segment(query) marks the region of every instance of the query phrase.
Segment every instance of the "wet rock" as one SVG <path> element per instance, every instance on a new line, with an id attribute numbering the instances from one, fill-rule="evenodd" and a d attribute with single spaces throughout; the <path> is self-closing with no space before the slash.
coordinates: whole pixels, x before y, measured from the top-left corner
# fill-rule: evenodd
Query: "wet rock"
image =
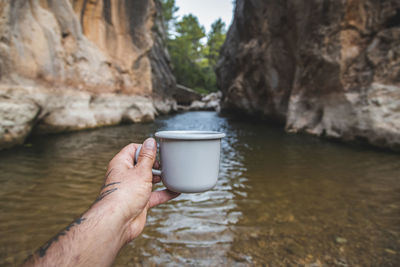
<path id="1" fill-rule="evenodd" d="M 0 140 L 5 140 L 1 145 L 3 146 L 22 143 L 26 136 L 32 131 L 36 133 L 52 133 L 77 130 L 118 124 L 124 121 L 133 123 L 137 122 L 153 120 L 156 113 L 156 110 L 150 97 L 137 96 L 132 95 L 130 96 L 109 93 L 107 94 L 94 94 L 87 92 L 77 92 L 74 90 L 69 90 L 55 91 L 44 88 L 40 88 L 36 87 L 20 87 L 0 88 L 0 116 L 3 118 L 0 123 Z"/>
<path id="2" fill-rule="evenodd" d="M 9 147 L 13 145 L 23 143 L 25 139 L 30 133 L 37 117 L 40 111 L 40 107 L 32 101 L 26 100 L 21 101 L 18 99 L 10 98 L 7 96 L 1 95 L 1 91 L 0 93 L 0 147 Z"/>
<path id="3" fill-rule="evenodd" d="M 193 101 L 189 107 L 188 106 L 186 110 L 205 110 L 206 108 L 206 103 L 205 103 L 201 101 L 194 101 L 194 103 Z"/>
<path id="4" fill-rule="evenodd" d="M 347 243 L 347 239 L 346 239 L 342 237 L 336 237 L 335 239 L 336 243 L 340 244 L 344 244 Z"/>
<path id="5" fill-rule="evenodd" d="M 304 265 L 307 267 L 320 267 L 324 266 L 320 260 L 318 260 L 312 263 Z"/>
<path id="6" fill-rule="evenodd" d="M 195 101 L 201 100 L 202 97 L 201 94 L 200 94 L 189 88 L 178 84 L 175 89 L 174 93 L 173 94 L 174 99 L 177 101 L 177 104 L 185 106 L 191 105 L 190 104 Z"/>
<path id="7" fill-rule="evenodd" d="M 249 234 L 250 237 L 255 239 L 259 238 L 259 234 L 255 232 L 253 232 Z"/>
<path id="8" fill-rule="evenodd" d="M 197 101 L 193 101 L 191 105 L 189 106 L 188 110 L 204 110 L 215 111 L 219 112 L 220 110 L 220 102 L 222 95 L 223 94 L 219 91 L 217 92 L 211 93 L 203 97 L 201 100 Z"/>
<path id="9" fill-rule="evenodd" d="M 228 252 L 228 256 L 238 262 L 244 262 L 248 261 L 250 257 L 247 256 L 242 253 L 238 253 L 230 251 Z"/>
<path id="10" fill-rule="evenodd" d="M 346 260 L 342 258 L 338 258 L 340 259 L 335 259 L 334 262 L 336 266 L 346 267 L 349 266 Z"/>
<path id="11" fill-rule="evenodd" d="M 152 102 L 145 98 L 139 97 L 135 97 L 134 101 L 131 102 L 131 104 L 126 110 L 123 114 L 123 118 L 122 118 L 124 121 L 136 123 L 141 122 L 149 122 L 154 120 L 155 116 L 155 109 Z"/>
<path id="12" fill-rule="evenodd" d="M 386 252 L 390 254 L 395 255 L 397 254 L 397 252 L 391 249 L 386 248 L 385 251 Z"/>
<path id="13" fill-rule="evenodd" d="M 178 107 L 175 99 L 169 98 L 164 98 L 164 99 L 156 97 L 157 98 L 153 98 L 153 103 L 155 108 L 157 112 L 157 114 L 166 114 L 177 111 L 178 109 Z"/>
<path id="14" fill-rule="evenodd" d="M 376 146 L 400 150 L 400 56 L 400 29 L 399 24 L 400 2 L 396 0 L 381 1 L 365 0 L 337 1 L 333 0 L 323 1 L 278 1 L 253 1 L 237 0 L 233 23 L 228 32 L 217 70 L 219 87 L 223 92 L 222 107 L 228 110 L 237 110 L 256 116 L 281 122 L 289 132 L 304 132 L 310 134 L 349 141 L 362 141 Z"/>

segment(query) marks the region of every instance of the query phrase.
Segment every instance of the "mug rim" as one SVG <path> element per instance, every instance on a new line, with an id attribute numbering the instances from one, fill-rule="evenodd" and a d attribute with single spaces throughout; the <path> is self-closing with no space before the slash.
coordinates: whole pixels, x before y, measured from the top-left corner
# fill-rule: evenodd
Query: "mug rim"
<path id="1" fill-rule="evenodd" d="M 175 130 L 171 131 L 159 131 L 154 134 L 158 138 L 170 139 L 179 140 L 203 140 L 220 139 L 224 138 L 226 136 L 225 133 L 220 132 L 216 131 L 209 131 L 189 130 Z"/>

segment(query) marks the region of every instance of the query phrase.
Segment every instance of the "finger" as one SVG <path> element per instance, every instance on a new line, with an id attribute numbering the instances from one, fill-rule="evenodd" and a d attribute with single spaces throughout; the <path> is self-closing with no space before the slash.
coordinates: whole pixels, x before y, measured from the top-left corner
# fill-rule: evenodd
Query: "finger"
<path id="1" fill-rule="evenodd" d="M 161 177 L 159 176 L 153 176 L 152 181 L 153 184 L 159 183 L 161 181 Z"/>
<path id="2" fill-rule="evenodd" d="M 152 181 L 153 184 L 159 183 L 161 181 L 161 177 L 159 176 L 153 176 Z M 160 164 L 158 160 L 156 160 L 153 166 L 154 169 L 158 169 L 160 168 Z"/>
<path id="3" fill-rule="evenodd" d="M 155 161 L 156 157 L 156 142 L 154 138 L 149 138 L 147 139 L 146 139 L 142 146 L 138 159 L 138 160 L 136 167 L 146 169 L 150 171 Z"/>
<path id="4" fill-rule="evenodd" d="M 154 169 L 159 169 L 160 168 L 160 164 L 158 160 L 156 160 L 153 166 Z"/>
<path id="5" fill-rule="evenodd" d="M 150 197 L 149 204 L 149 208 L 151 208 L 158 205 L 166 202 L 180 195 L 180 193 L 178 193 L 171 191 L 167 189 L 164 189 L 164 190 L 152 192 Z"/>
<path id="6" fill-rule="evenodd" d="M 123 166 L 127 168 L 133 168 L 134 164 L 134 157 L 136 150 L 139 146 L 139 144 L 135 144 L 131 143 L 123 148 L 120 152 L 116 154 L 109 164 L 109 169 L 113 168 L 111 167 Z"/>

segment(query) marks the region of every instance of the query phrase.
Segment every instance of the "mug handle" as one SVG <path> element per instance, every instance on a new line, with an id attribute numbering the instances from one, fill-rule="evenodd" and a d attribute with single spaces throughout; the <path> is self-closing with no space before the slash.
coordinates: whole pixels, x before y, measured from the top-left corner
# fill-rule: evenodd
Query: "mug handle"
<path id="1" fill-rule="evenodd" d="M 141 149 L 142 145 L 140 145 L 138 149 L 136 151 L 134 159 L 134 160 L 135 165 L 138 161 L 138 159 Z M 161 176 L 161 170 L 152 169 L 152 174 L 156 176 Z"/>

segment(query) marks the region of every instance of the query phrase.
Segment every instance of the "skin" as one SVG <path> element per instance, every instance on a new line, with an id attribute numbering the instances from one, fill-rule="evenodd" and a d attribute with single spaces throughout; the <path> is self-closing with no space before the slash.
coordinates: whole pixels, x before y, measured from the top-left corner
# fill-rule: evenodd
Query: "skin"
<path id="1" fill-rule="evenodd" d="M 33 255 L 27 259 L 23 266 L 110 266 L 122 247 L 140 235 L 145 225 L 147 213 L 150 208 L 166 202 L 178 196 L 179 194 L 168 190 L 152 191 L 153 184 L 162 181 L 159 176 L 152 176 L 151 167 L 158 167 L 156 160 L 156 142 L 152 137 L 144 142 L 136 165 L 134 165 L 134 155 L 140 144 L 130 144 L 125 147 L 110 161 L 103 186 L 96 200 L 87 211 L 44 245 Z"/>

